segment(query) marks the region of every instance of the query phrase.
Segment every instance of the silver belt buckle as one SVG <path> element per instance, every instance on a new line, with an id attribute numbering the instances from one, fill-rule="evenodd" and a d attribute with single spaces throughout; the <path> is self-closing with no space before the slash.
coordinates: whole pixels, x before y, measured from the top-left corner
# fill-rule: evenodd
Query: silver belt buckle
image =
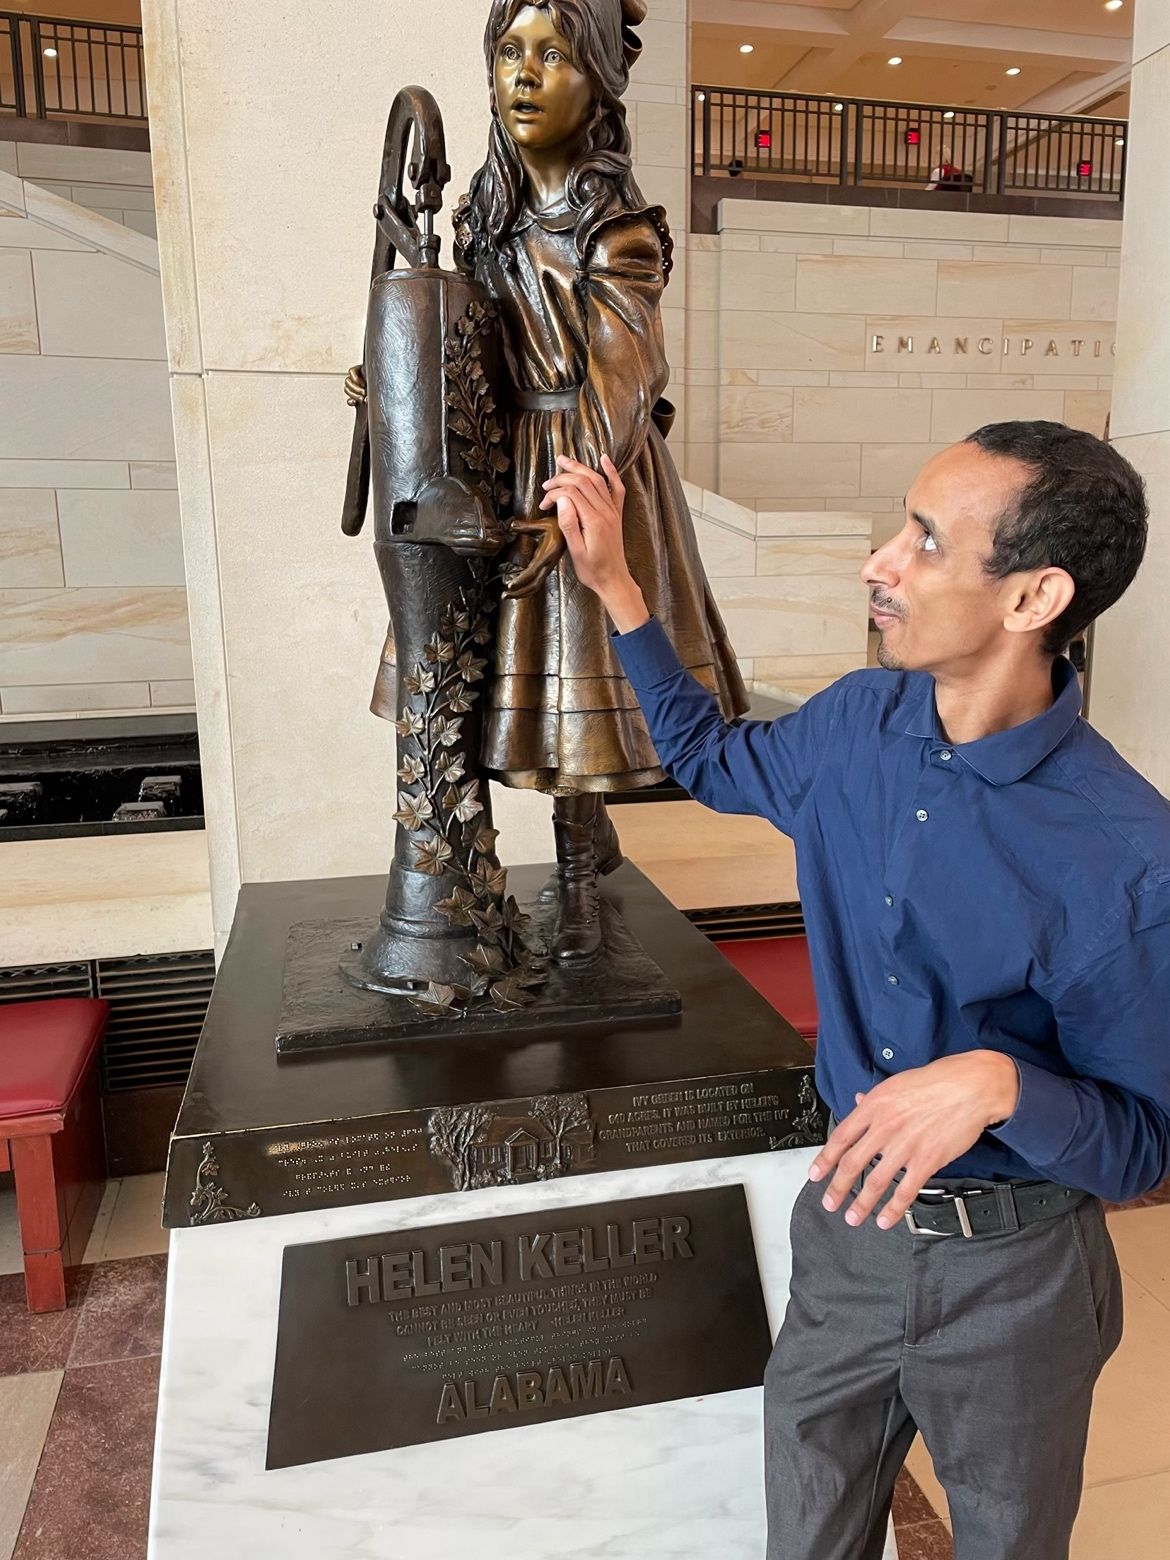
<path id="1" fill-rule="evenodd" d="M 922 1196 L 937 1195 L 944 1201 L 949 1201 L 954 1205 L 963 1238 L 972 1238 L 974 1234 L 965 1205 L 965 1200 L 961 1194 L 931 1193 L 930 1189 L 925 1189 L 918 1195 Z M 948 1238 L 947 1232 L 925 1229 L 915 1221 L 912 1208 L 907 1210 L 904 1219 L 912 1234 Z"/>

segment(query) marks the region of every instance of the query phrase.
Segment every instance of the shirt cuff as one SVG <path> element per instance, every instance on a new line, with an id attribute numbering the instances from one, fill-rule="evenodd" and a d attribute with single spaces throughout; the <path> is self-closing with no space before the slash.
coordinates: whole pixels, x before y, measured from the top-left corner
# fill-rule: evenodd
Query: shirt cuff
<path id="1" fill-rule="evenodd" d="M 613 634 L 612 639 L 627 677 L 633 687 L 647 689 L 669 680 L 683 669 L 676 652 L 659 619 L 652 616 L 643 625 L 625 634 Z"/>
<path id="2" fill-rule="evenodd" d="M 1057 1165 L 1077 1130 L 1078 1104 L 1072 1081 L 1049 1072 L 1030 1063 L 1013 1058 L 1019 1075 L 1020 1090 L 1015 1111 L 1006 1121 L 991 1128 L 991 1133 L 1036 1169 L 1051 1169 Z"/>

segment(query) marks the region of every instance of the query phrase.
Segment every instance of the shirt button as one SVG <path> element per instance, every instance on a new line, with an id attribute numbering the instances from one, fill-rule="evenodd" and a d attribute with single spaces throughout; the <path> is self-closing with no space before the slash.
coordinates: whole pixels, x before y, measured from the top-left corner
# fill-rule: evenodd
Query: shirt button
<path id="1" fill-rule="evenodd" d="M 889 974 L 887 977 L 887 982 L 892 986 L 897 986 L 899 983 L 899 978 L 893 974 Z"/>
<path id="2" fill-rule="evenodd" d="M 884 1060 L 892 1060 L 894 1056 L 894 1051 L 889 1048 L 884 1048 L 881 1054 Z"/>
<path id="3" fill-rule="evenodd" d="M 893 896 L 887 893 L 884 897 L 885 904 L 889 907 L 893 907 L 895 902 Z"/>
<path id="4" fill-rule="evenodd" d="M 919 822 L 924 822 L 928 820 L 929 814 L 925 809 L 919 809 L 916 813 L 916 817 Z"/>
<path id="5" fill-rule="evenodd" d="M 941 760 L 945 762 L 951 760 L 953 755 L 951 751 L 945 749 L 940 751 L 939 756 Z"/>

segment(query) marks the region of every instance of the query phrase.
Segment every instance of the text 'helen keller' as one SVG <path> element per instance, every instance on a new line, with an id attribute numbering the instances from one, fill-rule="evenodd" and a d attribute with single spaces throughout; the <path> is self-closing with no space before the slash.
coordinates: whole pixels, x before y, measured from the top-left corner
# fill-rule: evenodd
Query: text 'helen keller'
<path id="1" fill-rule="evenodd" d="M 510 1282 L 549 1279 L 692 1258 L 691 1223 L 684 1215 L 643 1217 L 606 1224 L 602 1231 L 588 1225 L 549 1232 L 521 1233 L 512 1243 L 501 1240 L 459 1242 L 432 1249 L 403 1249 L 345 1262 L 345 1292 L 349 1307 L 500 1286 Z"/>

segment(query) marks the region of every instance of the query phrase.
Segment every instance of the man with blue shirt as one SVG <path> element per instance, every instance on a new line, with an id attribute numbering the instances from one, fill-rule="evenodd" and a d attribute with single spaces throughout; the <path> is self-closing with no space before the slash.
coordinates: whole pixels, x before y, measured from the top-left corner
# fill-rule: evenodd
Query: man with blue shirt
<path id="1" fill-rule="evenodd" d="M 548 489 L 579 578 L 600 596 L 664 768 L 709 808 L 764 816 L 793 838 L 820 1014 L 816 1082 L 836 1121 L 793 1212 L 793 1293 L 764 1386 L 770 1560 L 879 1560 L 896 1476 L 919 1429 L 949 1498 L 957 1560 L 1064 1560 L 1076 1514 L 1093 1385 L 1121 1335 L 1121 1282 L 1099 1199 L 1128 1200 L 1170 1175 L 1170 805 L 1081 719 L 1078 680 L 1062 650 L 1129 587 L 1144 553 L 1148 518 L 1141 477 L 1107 443 L 1054 422 L 991 424 L 928 462 L 907 495 L 904 527 L 864 565 L 883 669 L 852 673 L 778 721 L 726 724 L 713 697 L 685 672 L 626 565 L 621 536 L 622 481 L 608 460 L 601 475 L 564 458 Z"/>

